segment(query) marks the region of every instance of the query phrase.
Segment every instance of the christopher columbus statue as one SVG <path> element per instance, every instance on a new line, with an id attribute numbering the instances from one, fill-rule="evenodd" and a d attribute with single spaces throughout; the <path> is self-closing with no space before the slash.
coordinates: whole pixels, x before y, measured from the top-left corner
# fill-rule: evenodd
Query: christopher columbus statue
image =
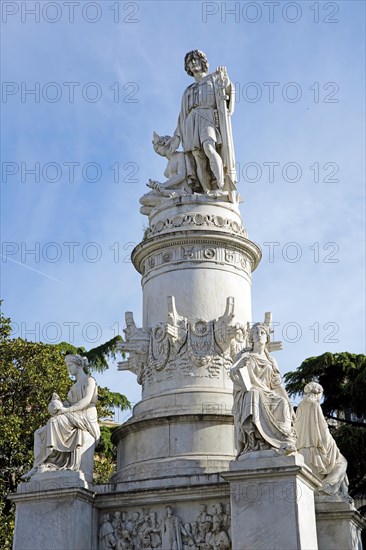
<path id="1" fill-rule="evenodd" d="M 234 108 L 234 87 L 229 80 L 225 67 L 218 67 L 214 73 L 208 74 L 208 61 L 206 56 L 201 50 L 193 50 L 186 54 L 184 63 L 186 72 L 196 80 L 184 91 L 177 127 L 169 144 L 170 155 L 181 145 L 185 154 L 188 184 L 195 191 L 208 193 L 212 191 L 234 191 L 236 187 L 235 159 L 230 118 Z"/>

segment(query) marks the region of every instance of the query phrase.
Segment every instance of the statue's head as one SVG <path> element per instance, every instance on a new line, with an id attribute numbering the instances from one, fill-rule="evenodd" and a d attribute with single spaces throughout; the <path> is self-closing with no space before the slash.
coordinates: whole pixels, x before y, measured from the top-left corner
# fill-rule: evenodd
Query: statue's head
<path id="1" fill-rule="evenodd" d="M 83 369 L 88 366 L 88 359 L 79 355 L 78 355 L 69 354 L 65 356 L 65 362 L 68 369 L 71 373 L 72 374 L 71 370 L 73 371 L 76 369 Z"/>
<path id="2" fill-rule="evenodd" d="M 215 506 L 215 510 L 217 514 L 222 514 L 223 512 L 223 507 L 222 503 L 217 503 Z"/>
<path id="3" fill-rule="evenodd" d="M 203 72 L 206 73 L 208 72 L 209 64 L 206 56 L 205 53 L 199 50 L 192 50 L 185 55 L 184 62 L 184 66 L 185 70 L 189 76 L 194 76 L 189 67 L 189 64 L 192 59 L 195 59 L 200 62 L 202 69 Z"/>
<path id="4" fill-rule="evenodd" d="M 305 399 L 315 401 L 320 401 L 321 398 L 323 393 L 323 387 L 318 383 L 313 381 L 305 385 L 304 389 Z"/>
<path id="5" fill-rule="evenodd" d="M 154 151 L 161 156 L 166 156 L 167 151 L 168 147 L 168 144 L 171 138 L 172 137 L 167 135 L 165 136 L 159 136 L 155 131 L 153 134 L 153 140 L 152 142 Z"/>
<path id="6" fill-rule="evenodd" d="M 219 521 L 214 521 L 213 524 L 212 528 L 215 533 L 216 531 L 216 533 L 220 531 L 221 525 Z"/>
<path id="7" fill-rule="evenodd" d="M 253 345 L 255 341 L 260 341 L 261 343 L 268 344 L 270 343 L 270 329 L 268 325 L 264 323 L 256 323 L 251 327 L 249 335 L 250 344 Z"/>

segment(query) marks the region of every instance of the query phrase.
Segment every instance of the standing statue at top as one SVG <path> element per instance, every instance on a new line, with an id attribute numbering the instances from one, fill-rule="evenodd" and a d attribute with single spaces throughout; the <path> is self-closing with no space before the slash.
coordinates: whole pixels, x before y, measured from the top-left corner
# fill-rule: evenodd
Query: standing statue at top
<path id="1" fill-rule="evenodd" d="M 234 191 L 236 187 L 235 159 L 230 117 L 234 110 L 235 94 L 234 87 L 228 77 L 225 67 L 218 67 L 214 73 L 208 74 L 208 61 L 206 56 L 201 50 L 193 50 L 186 54 L 184 62 L 186 72 L 196 81 L 185 89 L 183 96 L 177 127 L 170 141 L 170 153 L 175 152 L 181 143 L 185 155 L 188 183 L 195 191 L 207 193 L 211 191 Z"/>

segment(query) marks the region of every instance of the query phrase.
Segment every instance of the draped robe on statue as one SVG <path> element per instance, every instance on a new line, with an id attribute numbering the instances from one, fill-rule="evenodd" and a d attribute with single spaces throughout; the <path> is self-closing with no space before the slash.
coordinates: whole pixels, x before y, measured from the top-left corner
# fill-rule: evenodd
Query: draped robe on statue
<path id="1" fill-rule="evenodd" d="M 53 416 L 49 419 L 46 425 L 35 431 L 34 444 L 35 467 L 48 463 L 55 465 L 59 469 L 66 469 L 77 470 L 80 468 L 81 450 L 85 441 L 86 433 L 92 435 L 97 442 L 100 436 L 100 430 L 97 418 L 96 404 L 97 402 L 97 385 L 95 384 L 94 393 L 90 402 L 83 410 L 69 413 L 68 412 Z M 86 381 L 82 383 L 78 382 L 73 385 L 68 393 L 67 400 L 71 406 L 77 403 L 86 396 Z"/>
<path id="2" fill-rule="evenodd" d="M 299 452 L 303 455 L 306 464 L 323 482 L 324 490 L 330 494 L 335 494 L 340 493 L 346 495 L 348 486 L 348 480 L 346 475 L 347 461 L 340 452 L 330 432 L 322 411 L 320 404 L 315 397 L 309 396 L 304 399 L 299 405 L 296 412 L 295 428 L 297 435 L 297 447 Z"/>
<path id="3" fill-rule="evenodd" d="M 281 384 L 281 378 L 275 360 L 261 357 L 252 351 L 249 356 L 243 357 L 243 365 L 240 369 L 247 369 L 251 387 L 247 388 L 234 383 L 234 404 L 233 411 L 235 423 L 236 446 L 238 453 L 271 448 L 282 448 L 288 444 L 294 445 L 294 438 L 291 421 L 292 415 L 292 408 L 288 400 L 279 391 Z"/>

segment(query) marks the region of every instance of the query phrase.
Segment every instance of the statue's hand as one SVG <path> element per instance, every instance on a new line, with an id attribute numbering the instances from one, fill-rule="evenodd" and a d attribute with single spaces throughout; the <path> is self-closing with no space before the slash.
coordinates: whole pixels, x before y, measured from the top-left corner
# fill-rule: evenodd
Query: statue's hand
<path id="1" fill-rule="evenodd" d="M 221 79 L 220 88 L 225 89 L 228 87 L 229 83 L 229 79 L 227 74 L 227 70 L 225 66 L 219 66 L 216 70 L 219 75 L 220 79 Z"/>
<path id="2" fill-rule="evenodd" d="M 158 181 L 152 180 L 150 179 L 148 184 L 145 184 L 149 187 L 153 190 L 154 190 L 156 194 L 161 194 L 161 188 L 162 184 Z"/>
<path id="3" fill-rule="evenodd" d="M 216 70 L 217 72 L 222 73 L 223 73 L 224 76 L 227 76 L 227 68 L 224 66 L 218 66 Z"/>

